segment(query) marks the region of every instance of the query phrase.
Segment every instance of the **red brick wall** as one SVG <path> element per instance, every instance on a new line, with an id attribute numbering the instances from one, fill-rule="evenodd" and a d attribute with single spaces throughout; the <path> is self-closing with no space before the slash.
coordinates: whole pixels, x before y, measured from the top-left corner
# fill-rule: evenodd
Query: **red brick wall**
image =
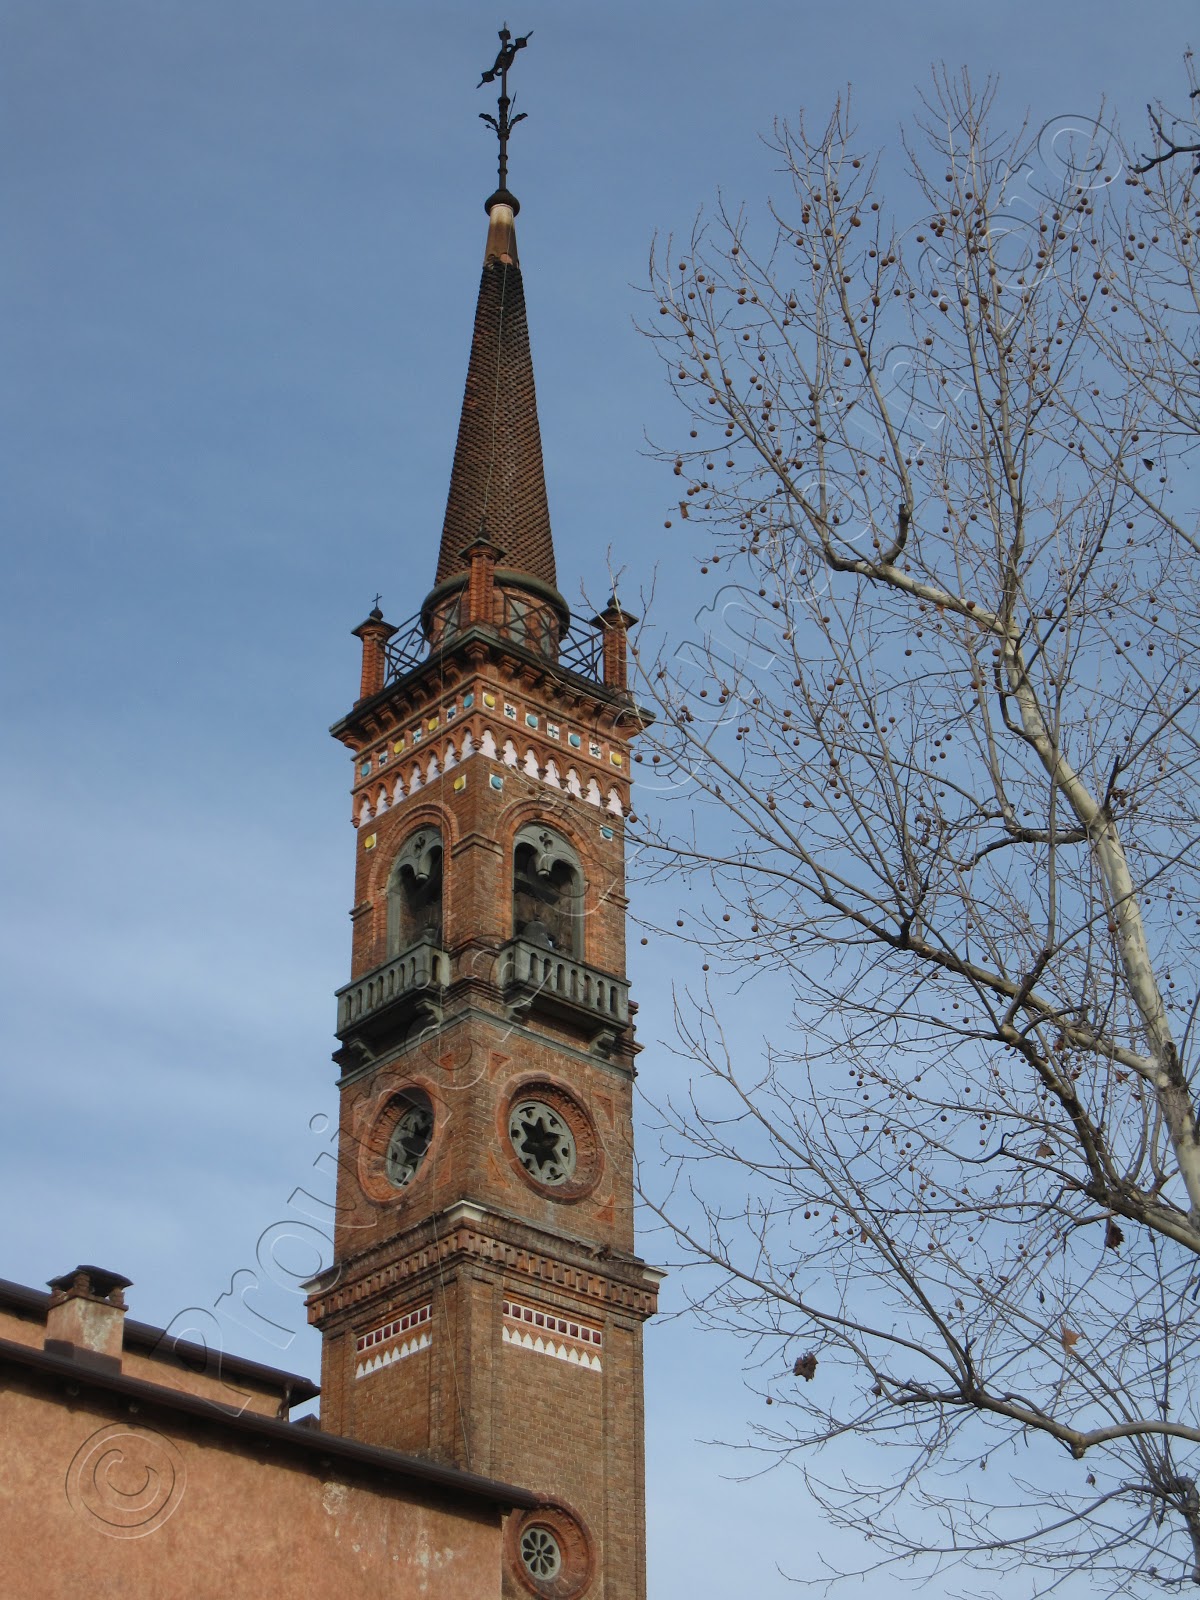
<path id="1" fill-rule="evenodd" d="M 452 961 L 442 1023 L 416 1022 L 369 1063 L 351 1066 L 342 1093 L 335 1284 L 314 1296 L 313 1314 L 325 1335 L 322 1414 L 327 1428 L 422 1453 L 535 1489 L 570 1507 L 588 1531 L 593 1572 L 588 1600 L 636 1600 L 645 1594 L 641 1323 L 653 1308 L 654 1291 L 633 1254 L 632 1033 L 625 1033 L 608 1056 L 595 1050 L 587 1027 L 534 1010 L 523 1018 L 509 1016 L 498 979 L 497 954 L 512 937 L 513 837 L 526 823 L 545 823 L 579 855 L 586 883 L 581 960 L 618 977 L 625 972 L 624 819 L 608 806 L 628 807 L 628 707 L 567 689 L 553 674 L 458 666 L 440 683 L 411 682 L 348 741 L 356 745 L 354 817 L 369 803 L 373 815 L 357 828 L 352 976 L 358 978 L 387 960 L 387 882 L 395 857 L 417 827 L 436 826 L 444 843 L 443 944 Z M 570 1194 L 536 1184 L 520 1169 L 506 1131 L 511 1100 L 533 1081 L 549 1084 L 576 1104 L 581 1180 Z M 427 1092 L 436 1112 L 432 1142 L 414 1181 L 398 1192 L 371 1179 L 371 1130 L 386 1128 L 388 1099 L 407 1084 Z M 505 1297 L 599 1330 L 604 1340 L 600 1371 L 503 1341 Z M 432 1344 L 357 1378 L 356 1337 L 426 1303 Z M 445 769 L 449 741 L 459 756 L 469 729 L 477 754 Z M 406 792 L 417 766 L 425 782 L 392 800 L 398 775 Z M 507 739 L 516 746 L 517 768 L 500 759 Z M 573 768 L 583 794 L 573 797 L 564 786 Z M 498 759 L 479 753 L 490 730 Z M 507 1592 L 520 1593 L 510 1554 Z M 555 762 L 560 788 L 547 781 L 548 762 Z"/>

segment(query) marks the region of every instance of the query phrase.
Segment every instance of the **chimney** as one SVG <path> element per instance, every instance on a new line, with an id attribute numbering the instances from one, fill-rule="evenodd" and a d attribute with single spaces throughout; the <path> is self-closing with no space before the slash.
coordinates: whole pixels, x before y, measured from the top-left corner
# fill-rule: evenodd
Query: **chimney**
<path id="1" fill-rule="evenodd" d="M 52 1292 L 47 1314 L 44 1348 L 50 1353 L 70 1358 L 81 1363 L 114 1371 L 120 1371 L 125 1311 L 124 1291 L 132 1281 L 120 1275 L 91 1265 L 80 1265 L 71 1272 L 48 1282 Z"/>

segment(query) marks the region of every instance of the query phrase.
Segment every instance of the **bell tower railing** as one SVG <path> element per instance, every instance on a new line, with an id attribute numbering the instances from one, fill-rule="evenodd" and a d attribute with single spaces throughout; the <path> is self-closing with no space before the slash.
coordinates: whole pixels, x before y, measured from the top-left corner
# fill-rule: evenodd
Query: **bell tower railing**
<path id="1" fill-rule="evenodd" d="M 604 641 L 601 631 L 570 631 L 563 639 L 558 636 L 558 619 L 553 607 L 536 599 L 505 595 L 502 620 L 472 623 L 468 631 L 461 623 L 462 593 L 444 599 L 429 612 L 419 613 L 398 626 L 385 646 L 386 668 L 385 682 L 389 684 L 415 670 L 435 652 L 453 645 L 470 631 L 545 658 L 590 681 L 604 683 Z"/>

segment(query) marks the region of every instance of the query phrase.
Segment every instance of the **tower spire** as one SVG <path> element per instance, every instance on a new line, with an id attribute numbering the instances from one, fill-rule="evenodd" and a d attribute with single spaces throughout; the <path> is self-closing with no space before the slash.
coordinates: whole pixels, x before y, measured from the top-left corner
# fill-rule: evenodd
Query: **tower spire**
<path id="1" fill-rule="evenodd" d="M 636 1035 L 625 967 L 624 818 L 629 814 L 631 741 L 644 722 L 628 691 L 625 640 L 632 618 L 613 600 L 594 621 L 601 660 L 570 634 L 570 609 L 558 592 L 512 196 L 507 192 L 508 70 L 521 43 L 504 30 L 490 81 L 499 80 L 500 189 L 489 198 L 487 243 L 435 587 L 422 604 L 419 627 L 400 635 L 376 612 L 358 628 L 364 660 L 358 701 L 332 731 L 352 752 L 356 857 L 351 975 L 338 994 L 340 1121 L 334 1267 L 311 1286 L 310 1315 L 323 1334 L 323 1426 L 329 1431 L 536 1488 L 536 1504 L 506 1523 L 504 1567 L 492 1594 L 646 1600 L 641 1326 L 654 1312 L 660 1275 L 636 1255 L 632 1146 Z"/>
<path id="2" fill-rule="evenodd" d="M 496 131 L 499 142 L 499 187 L 486 201 L 489 223 L 468 368 L 436 576 L 437 586 L 468 572 L 465 550 L 483 534 L 501 551 L 501 568 L 558 591 L 523 283 L 515 234 L 516 198 L 507 189 L 507 141 L 513 127 L 526 115 L 511 116 L 506 77 L 517 50 L 524 47 L 530 35 L 514 39 L 507 28 L 500 29 L 501 47 L 493 67 L 484 72 L 481 82 L 501 81 L 497 117 L 480 114 Z"/>

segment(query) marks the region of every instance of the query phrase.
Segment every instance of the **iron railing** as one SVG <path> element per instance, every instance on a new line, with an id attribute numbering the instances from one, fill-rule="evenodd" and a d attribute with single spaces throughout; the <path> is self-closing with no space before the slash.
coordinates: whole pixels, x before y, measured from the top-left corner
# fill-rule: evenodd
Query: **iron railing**
<path id="1" fill-rule="evenodd" d="M 399 627 L 385 646 L 387 666 L 386 681 L 390 682 L 417 667 L 428 656 L 429 648 L 420 612 Z"/>
<path id="2" fill-rule="evenodd" d="M 473 624 L 473 631 L 522 647 L 592 681 L 603 683 L 603 635 L 599 631 L 573 632 L 559 640 L 557 616 L 551 607 L 513 596 L 505 596 L 505 615 L 501 622 Z M 447 647 L 461 631 L 460 610 L 462 594 L 455 594 L 435 608 L 428 620 L 428 632 L 420 612 L 400 626 L 385 647 L 387 667 L 386 682 L 390 683 L 420 666 L 434 649 Z"/>
<path id="3" fill-rule="evenodd" d="M 559 664 L 583 677 L 599 682 L 603 682 L 603 634 L 597 631 L 569 635 L 560 643 L 558 653 Z"/>

